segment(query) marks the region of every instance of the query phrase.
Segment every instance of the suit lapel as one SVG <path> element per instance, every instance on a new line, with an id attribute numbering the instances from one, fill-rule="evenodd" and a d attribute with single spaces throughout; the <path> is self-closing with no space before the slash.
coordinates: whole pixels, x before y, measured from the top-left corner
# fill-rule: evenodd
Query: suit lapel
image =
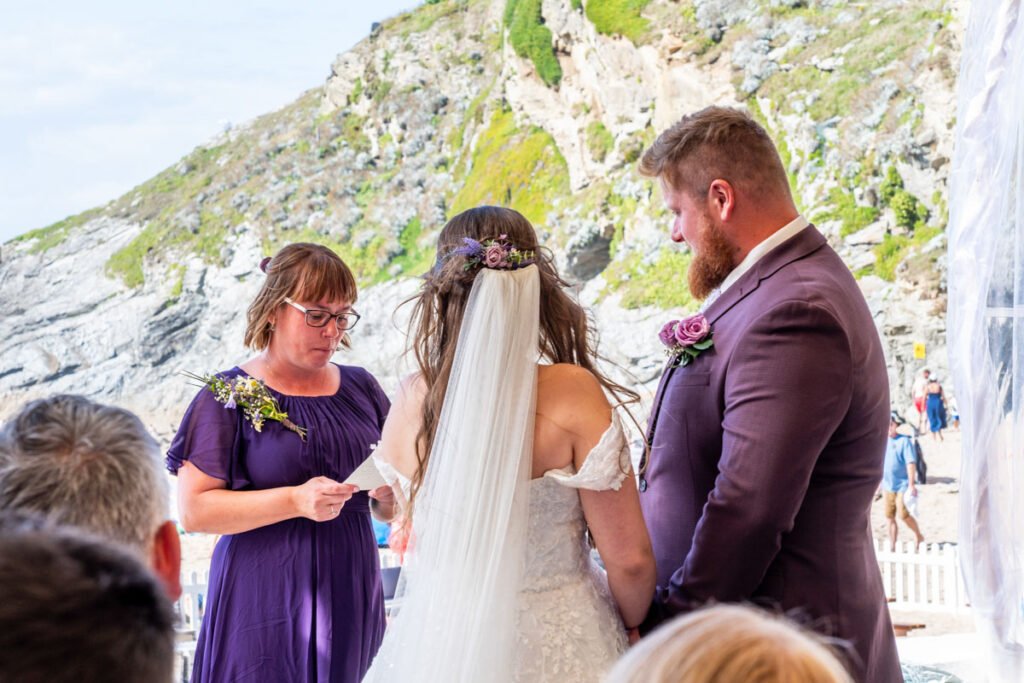
<path id="1" fill-rule="evenodd" d="M 714 333 L 714 323 L 738 303 L 759 287 L 761 282 L 768 278 L 783 267 L 816 251 L 828 242 L 812 223 L 803 230 L 765 255 L 757 264 L 741 277 L 704 311 Z M 677 368 L 672 366 L 670 360 L 666 365 L 656 394 L 647 432 L 648 445 L 653 445 L 654 437 L 665 391 L 670 380 Z M 641 472 L 646 462 L 646 455 L 641 465 Z"/>
<path id="2" fill-rule="evenodd" d="M 783 267 L 812 253 L 828 243 L 825 238 L 812 224 L 762 257 L 758 263 L 741 277 L 705 310 L 705 315 L 713 330 L 714 323 L 734 306 L 759 287 L 762 281 L 768 278 Z"/>
<path id="3" fill-rule="evenodd" d="M 652 416 L 649 424 L 647 436 L 649 444 L 652 441 L 657 419 L 665 389 L 670 378 L 676 369 L 673 364 L 675 359 L 670 358 L 665 365 L 658 388 L 656 392 L 652 409 Z"/>

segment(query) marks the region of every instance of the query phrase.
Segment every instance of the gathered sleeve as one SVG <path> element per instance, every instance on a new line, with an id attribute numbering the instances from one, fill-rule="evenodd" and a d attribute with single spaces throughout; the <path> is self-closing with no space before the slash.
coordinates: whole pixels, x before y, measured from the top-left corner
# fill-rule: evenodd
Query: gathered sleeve
<path id="1" fill-rule="evenodd" d="M 248 488 L 250 483 L 242 462 L 239 410 L 227 407 L 218 402 L 211 391 L 202 388 L 188 407 L 166 455 L 166 464 L 169 471 L 175 475 L 187 460 L 205 474 L 227 482 L 229 489 L 235 490 Z"/>

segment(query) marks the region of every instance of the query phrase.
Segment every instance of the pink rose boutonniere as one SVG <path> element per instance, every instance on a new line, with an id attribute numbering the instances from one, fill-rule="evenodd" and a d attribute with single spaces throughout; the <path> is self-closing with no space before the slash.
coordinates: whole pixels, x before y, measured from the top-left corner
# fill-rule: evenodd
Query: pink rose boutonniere
<path id="1" fill-rule="evenodd" d="M 659 338 L 666 348 L 666 354 L 674 358 L 673 367 L 682 367 L 687 365 L 700 354 L 713 346 L 712 334 L 710 325 L 704 315 L 699 313 L 680 320 L 672 320 L 665 324 L 659 334 Z"/>

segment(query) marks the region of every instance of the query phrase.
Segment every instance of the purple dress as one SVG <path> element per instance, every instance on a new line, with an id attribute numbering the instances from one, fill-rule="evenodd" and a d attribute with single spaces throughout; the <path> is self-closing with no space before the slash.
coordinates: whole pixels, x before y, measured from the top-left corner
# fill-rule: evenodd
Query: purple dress
<path id="1" fill-rule="evenodd" d="M 302 517 L 219 538 L 213 553 L 206 610 L 198 638 L 192 681 L 202 683 L 249 682 L 358 683 L 366 672 L 383 638 L 385 618 L 377 549 L 370 518 L 367 493 L 361 491 L 351 498 L 334 520 L 318 523 Z M 224 408 L 207 389 L 202 390 L 187 409 L 167 456 L 168 469 L 175 474 L 186 460 L 210 476 L 226 481 L 228 490 L 256 490 L 301 484 L 319 475 L 342 482 L 370 453 L 372 444 L 377 444 L 390 403 L 375 379 L 363 368 L 339 365 L 341 381 L 336 395 L 303 398 L 272 392 L 293 422 L 309 430 L 304 444 L 295 433 L 268 419 L 258 434 L 238 410 Z M 219 374 L 229 378 L 247 374 L 238 367 Z"/>

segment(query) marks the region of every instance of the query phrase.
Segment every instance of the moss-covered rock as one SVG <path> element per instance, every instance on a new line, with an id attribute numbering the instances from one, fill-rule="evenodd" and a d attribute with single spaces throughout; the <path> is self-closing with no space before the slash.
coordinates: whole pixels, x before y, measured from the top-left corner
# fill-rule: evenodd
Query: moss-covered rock
<path id="1" fill-rule="evenodd" d="M 588 149 L 591 155 L 596 161 L 603 162 L 612 150 L 615 142 L 614 137 L 608 130 L 601 121 L 593 121 L 588 126 L 586 132 L 586 138 Z"/>
<path id="2" fill-rule="evenodd" d="M 638 44 L 650 28 L 649 22 L 642 16 L 642 12 L 651 0 L 594 0 L 586 4 L 585 12 L 587 17 L 594 25 L 598 32 L 608 35 L 621 35 Z"/>
<path id="3" fill-rule="evenodd" d="M 509 30 L 509 40 L 518 56 L 532 61 L 540 78 L 549 86 L 557 86 L 562 77 L 562 69 L 554 52 L 552 32 L 545 26 L 542 14 L 542 0 L 507 0 L 505 15 L 505 23 Z"/>
<path id="4" fill-rule="evenodd" d="M 488 204 L 513 207 L 536 225 L 545 224 L 555 201 L 570 194 L 566 163 L 552 137 L 540 128 L 521 129 L 516 126 L 514 115 L 509 111 L 499 110 L 494 113 L 488 127 L 480 133 L 468 172 L 451 201 L 451 214 L 480 205 Z"/>
<path id="5" fill-rule="evenodd" d="M 687 274 L 692 254 L 670 247 L 663 247 L 652 260 L 634 251 L 627 257 L 614 262 L 605 270 L 604 275 L 607 284 L 605 294 L 620 294 L 620 305 L 628 309 L 646 306 L 654 306 L 665 309 L 677 309 L 688 310 L 694 307 L 695 302 L 688 289 Z"/>

